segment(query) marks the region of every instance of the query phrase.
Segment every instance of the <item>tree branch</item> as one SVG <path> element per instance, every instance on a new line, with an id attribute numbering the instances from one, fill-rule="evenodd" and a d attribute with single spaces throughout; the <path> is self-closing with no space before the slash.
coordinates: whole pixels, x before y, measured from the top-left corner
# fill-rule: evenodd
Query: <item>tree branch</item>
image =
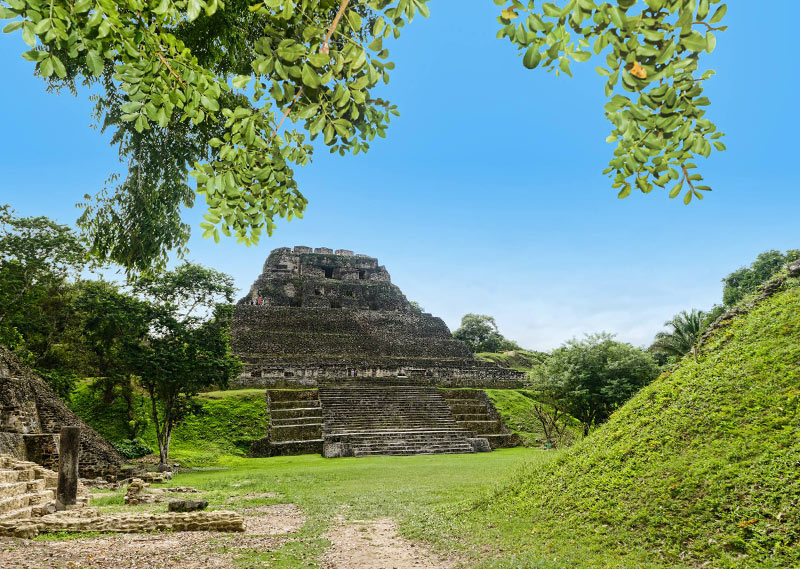
<path id="1" fill-rule="evenodd" d="M 187 87 L 187 83 L 183 80 L 181 76 L 176 73 L 164 57 L 160 51 L 156 51 L 156 55 L 167 68 L 172 75 L 177 78 L 178 81 L 185 87 Z"/>
<path id="2" fill-rule="evenodd" d="M 322 45 L 320 49 L 320 53 L 329 54 L 329 42 L 333 34 L 338 26 L 339 22 L 347 7 L 349 3 L 349 0 L 342 0 L 340 6 L 328 32 Z"/>

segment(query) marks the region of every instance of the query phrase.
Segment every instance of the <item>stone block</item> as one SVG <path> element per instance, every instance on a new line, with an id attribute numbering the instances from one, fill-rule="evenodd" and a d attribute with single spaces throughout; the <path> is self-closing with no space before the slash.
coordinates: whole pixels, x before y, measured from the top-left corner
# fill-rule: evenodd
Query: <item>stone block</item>
<path id="1" fill-rule="evenodd" d="M 191 512 L 205 510 L 209 505 L 207 501 L 181 500 L 176 500 L 168 502 L 168 511 L 173 512 Z"/>

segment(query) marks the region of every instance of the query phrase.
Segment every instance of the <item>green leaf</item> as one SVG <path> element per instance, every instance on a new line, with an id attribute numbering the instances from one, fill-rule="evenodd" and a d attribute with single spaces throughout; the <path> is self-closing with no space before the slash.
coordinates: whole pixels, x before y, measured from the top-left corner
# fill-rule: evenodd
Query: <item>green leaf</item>
<path id="1" fill-rule="evenodd" d="M 712 53 L 716 46 L 716 38 L 712 32 L 708 32 L 706 35 L 706 41 L 707 43 L 706 50 L 708 53 Z"/>
<path id="2" fill-rule="evenodd" d="M 94 50 L 90 50 L 87 52 L 86 61 L 87 65 L 93 75 L 97 76 L 101 75 L 104 66 L 102 57 Z"/>
<path id="3" fill-rule="evenodd" d="M 219 111 L 220 107 L 218 101 L 205 95 L 201 95 L 201 104 L 207 109 L 213 112 Z"/>
<path id="4" fill-rule="evenodd" d="M 6 25 L 3 29 L 3 33 L 10 33 L 15 31 L 19 29 L 23 26 L 23 21 L 15 21 Z"/>
<path id="5" fill-rule="evenodd" d="M 362 20 L 358 13 L 354 10 L 349 10 L 346 15 L 348 22 L 353 30 L 357 31 L 361 29 L 362 25 Z"/>
<path id="6" fill-rule="evenodd" d="M 541 60 L 541 56 L 538 45 L 534 45 L 529 47 L 523 57 L 523 65 L 529 69 L 533 69 L 537 67 Z"/>
<path id="7" fill-rule="evenodd" d="M 246 87 L 251 77 L 244 75 L 237 75 L 232 81 L 232 83 L 235 88 L 242 89 Z"/>
<path id="8" fill-rule="evenodd" d="M 713 24 L 720 22 L 726 14 L 727 10 L 727 4 L 723 4 L 717 9 L 710 20 L 710 23 Z"/>
<path id="9" fill-rule="evenodd" d="M 321 85 L 321 81 L 319 76 L 313 69 L 310 65 L 304 64 L 302 68 L 302 72 L 301 76 L 304 85 L 312 89 L 318 89 Z"/>
<path id="10" fill-rule="evenodd" d="M 33 31 L 33 25 L 28 22 L 25 23 L 29 25 L 23 25 L 23 30 L 22 34 L 24 42 L 31 47 L 35 47 L 36 43 L 36 39 L 35 35 Z"/>

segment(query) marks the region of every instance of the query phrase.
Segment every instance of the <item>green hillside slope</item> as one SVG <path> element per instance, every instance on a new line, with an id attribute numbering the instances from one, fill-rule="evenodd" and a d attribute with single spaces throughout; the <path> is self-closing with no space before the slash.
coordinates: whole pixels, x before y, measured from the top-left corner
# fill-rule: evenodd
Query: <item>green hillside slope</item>
<path id="1" fill-rule="evenodd" d="M 478 505 L 432 517 L 415 530 L 433 540 L 468 540 L 497 557 L 474 563 L 479 567 L 596 568 L 693 567 L 716 568 L 800 568 L 800 284 L 796 278 L 786 280 L 778 290 L 748 311 L 722 324 L 703 346 L 696 361 L 691 356 L 643 390 L 615 414 L 607 424 L 549 464 L 525 469 L 513 482 Z"/>

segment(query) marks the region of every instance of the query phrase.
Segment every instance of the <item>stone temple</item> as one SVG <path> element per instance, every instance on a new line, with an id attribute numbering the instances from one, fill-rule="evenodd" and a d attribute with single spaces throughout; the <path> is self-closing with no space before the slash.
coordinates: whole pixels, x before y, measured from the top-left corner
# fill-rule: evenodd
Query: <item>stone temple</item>
<path id="1" fill-rule="evenodd" d="M 391 281 L 388 271 L 374 258 L 349 251 L 297 246 L 272 250 L 250 292 L 237 303 L 233 324 L 233 350 L 245 364 L 235 387 L 266 387 L 270 410 L 270 432 L 253 446 L 253 454 L 263 456 L 319 451 L 326 456 L 362 456 L 372 454 L 409 454 L 443 452 L 471 452 L 516 444 L 514 439 L 482 388 L 522 388 L 524 375 L 487 362 L 476 360 L 464 344 L 454 339 L 443 320 L 415 308 Z"/>

